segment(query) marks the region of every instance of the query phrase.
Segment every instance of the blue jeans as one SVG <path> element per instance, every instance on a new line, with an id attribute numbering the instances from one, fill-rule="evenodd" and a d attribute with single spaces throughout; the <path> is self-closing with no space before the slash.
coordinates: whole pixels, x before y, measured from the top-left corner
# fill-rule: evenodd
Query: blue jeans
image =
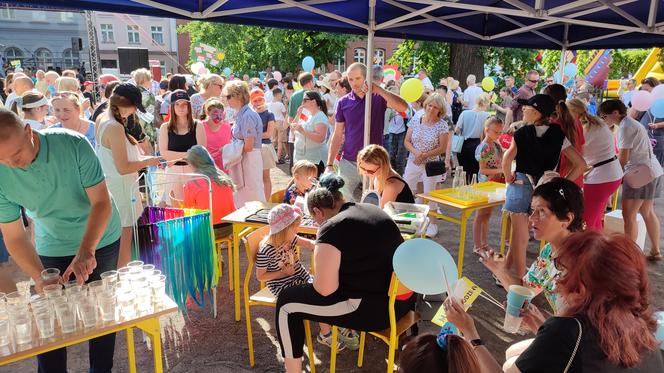
<path id="1" fill-rule="evenodd" d="M 404 145 L 406 131 L 398 134 L 390 133 L 385 136 L 384 142 L 384 146 L 389 153 L 390 159 L 391 164 L 394 169 L 399 175 L 403 175 L 405 169 L 406 161 L 408 153 Z"/>
<path id="2" fill-rule="evenodd" d="M 89 340 L 89 362 L 90 366 L 89 373 L 109 373 L 112 371 L 115 342 L 115 333 Z M 96 251 L 95 256 L 97 262 L 97 266 L 89 278 L 88 282 L 100 279 L 100 274 L 107 271 L 116 269 L 120 244 L 120 240 L 117 241 Z M 67 353 L 66 348 L 62 348 L 38 355 L 38 373 L 46 373 L 67 372 Z M 58 268 L 63 274 L 74 258 L 74 256 L 60 257 L 53 257 L 39 256 L 44 268 Z"/>
<path id="3" fill-rule="evenodd" d="M 503 210 L 512 213 L 524 213 L 529 215 L 531 212 L 531 202 L 534 188 L 527 175 L 519 172 L 515 173 L 515 181 L 507 185 L 506 199 Z"/>

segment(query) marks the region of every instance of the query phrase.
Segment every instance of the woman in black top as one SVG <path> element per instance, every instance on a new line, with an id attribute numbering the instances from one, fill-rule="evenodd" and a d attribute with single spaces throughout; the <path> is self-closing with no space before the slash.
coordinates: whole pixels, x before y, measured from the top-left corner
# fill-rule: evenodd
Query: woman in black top
<path id="1" fill-rule="evenodd" d="M 321 177 L 320 184 L 308 193 L 307 204 L 311 216 L 320 226 L 314 251 L 316 274 L 313 283 L 286 288 L 281 292 L 277 302 L 276 317 L 276 327 L 287 372 L 301 372 L 304 337 L 304 320 L 316 321 L 360 331 L 371 331 L 382 330 L 389 326 L 388 309 L 388 291 L 393 270 L 392 257 L 397 248 L 403 241 L 398 228 L 391 218 L 376 205 L 346 202 L 340 191 L 344 184 L 343 178 L 329 172 Z M 412 298 L 407 301 L 397 302 L 395 306 L 397 320 L 406 314 L 413 307 Z"/>
<path id="2" fill-rule="evenodd" d="M 369 189 L 376 190 L 380 196 L 380 207 L 382 208 L 388 202 L 416 203 L 413 194 L 409 186 L 391 166 L 388 152 L 385 148 L 379 145 L 370 144 L 364 148 L 358 153 L 357 160 L 358 170 L 361 175 L 369 177 L 370 181 Z"/>
<path id="3" fill-rule="evenodd" d="M 195 145 L 199 145 L 206 146 L 206 138 L 204 126 L 200 125 L 193 119 L 189 96 L 184 90 L 176 90 L 171 93 L 170 118 L 169 122 L 163 124 L 159 129 L 159 146 L 160 156 L 165 160 L 173 163 L 166 168 L 166 173 L 192 173 L 193 171 L 182 159 L 186 157 L 188 150 Z M 184 197 L 182 187 L 185 181 L 183 177 L 172 177 L 171 184 L 168 189 L 172 190 L 176 198 L 181 199 Z"/>

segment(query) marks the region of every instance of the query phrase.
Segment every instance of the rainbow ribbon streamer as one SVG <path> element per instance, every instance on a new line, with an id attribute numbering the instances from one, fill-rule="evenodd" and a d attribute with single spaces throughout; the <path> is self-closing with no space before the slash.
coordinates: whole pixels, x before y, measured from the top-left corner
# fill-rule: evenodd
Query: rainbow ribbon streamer
<path id="1" fill-rule="evenodd" d="M 205 293 L 212 302 L 212 292 L 218 281 L 215 262 L 216 258 L 210 221 L 210 211 L 204 210 L 152 207 L 146 207 L 138 222 L 138 251 L 140 259 L 146 263 L 152 263 L 166 275 L 166 291 L 185 313 L 188 295 L 200 308 L 205 308 Z"/>

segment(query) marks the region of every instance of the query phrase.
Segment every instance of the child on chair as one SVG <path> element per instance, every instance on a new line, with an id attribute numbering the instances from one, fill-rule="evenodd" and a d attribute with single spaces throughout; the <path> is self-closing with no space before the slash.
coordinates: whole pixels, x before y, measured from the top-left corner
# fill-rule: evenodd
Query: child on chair
<path id="1" fill-rule="evenodd" d="M 297 232 L 302 216 L 299 208 L 286 204 L 280 204 L 272 208 L 268 216 L 268 221 L 270 228 L 270 233 L 261 243 L 256 259 L 256 276 L 259 281 L 265 281 L 266 285 L 277 298 L 284 288 L 313 282 L 313 278 L 300 262 L 296 250 L 297 246 L 314 252 L 314 241 L 298 236 Z M 319 342 L 330 347 L 332 341 L 330 325 L 320 323 L 321 331 L 317 338 Z M 340 331 L 339 335 L 338 352 L 347 347 L 344 343 L 344 333 Z"/>
<path id="2" fill-rule="evenodd" d="M 295 204 L 297 197 L 304 197 L 305 193 L 312 187 L 312 179 L 315 179 L 318 175 L 318 167 L 311 162 L 306 160 L 302 160 L 295 162 L 292 168 L 292 174 L 293 176 L 287 187 L 283 202 L 291 205 Z"/>

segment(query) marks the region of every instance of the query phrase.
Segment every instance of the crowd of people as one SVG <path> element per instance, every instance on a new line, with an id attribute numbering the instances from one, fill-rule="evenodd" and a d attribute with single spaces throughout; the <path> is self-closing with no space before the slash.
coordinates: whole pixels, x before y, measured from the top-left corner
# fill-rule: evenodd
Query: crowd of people
<path id="1" fill-rule="evenodd" d="M 222 218 L 248 202 L 273 199 L 272 170 L 283 164 L 292 177 L 281 202 L 269 215 L 270 233 L 259 250 L 256 276 L 278 296 L 275 325 L 288 372 L 301 372 L 304 319 L 322 323 L 318 341 L 331 346 L 330 324 L 343 328 L 338 348 L 357 348 L 357 331 L 384 330 L 389 324 L 387 309 L 393 254 L 403 239 L 395 223 L 380 209 L 390 202 L 418 203 L 417 193 L 437 190 L 451 173 L 467 175 L 463 183 L 494 181 L 508 184 L 504 209 L 509 213 L 511 236 L 507 257 L 499 259 L 487 239 L 492 209 L 478 210 L 473 227 L 474 250 L 501 287 L 519 284 L 544 294 L 554 314 L 547 319 L 533 306 L 523 311 L 528 329 L 538 334 L 531 343 L 509 350 L 504 368 L 485 349 L 473 322 L 460 303 L 451 298 L 444 302 L 448 316 L 464 335 L 420 336 L 406 346 L 401 359 L 403 372 L 435 371 L 468 372 L 622 371 L 649 372 L 663 369 L 653 333 L 655 327 L 645 260 L 660 261 L 660 224 L 654 210 L 654 200 L 660 196 L 664 140 L 658 133 L 664 121 L 629 107 L 629 96 L 596 104 L 582 78 L 571 91 L 547 78 L 542 89 L 538 71 L 525 73 L 523 86 L 516 88 L 514 77 L 505 77 L 505 86 L 487 94 L 470 74 L 464 90 L 452 76 L 434 86 L 424 70 L 417 73 L 425 88 L 421 98 L 409 104 L 399 94 L 400 81 L 385 80 L 382 68 L 352 63 L 345 72 L 285 74 L 281 80 L 268 73 L 264 79 L 208 74 L 197 79 L 176 73 L 156 82 L 147 69 L 137 69 L 125 83 L 118 76 L 102 75 L 97 82 L 84 81 L 75 70 L 9 73 L 4 81 L 4 109 L 0 109 L 0 228 L 9 254 L 41 290 L 40 272 L 45 266 L 60 268 L 66 280 L 72 274 L 80 281 L 96 280 L 101 272 L 126 265 L 131 258 L 132 227 L 141 212 L 141 199 L 134 185 L 140 174 L 161 167 L 169 181 L 162 202 L 171 206 L 211 209 L 217 235 L 229 231 Z M 625 236 L 603 236 L 603 219 L 609 200 L 621 185 Z M 111 371 L 114 334 L 91 341 L 90 364 L 100 371 Z M 62 349 L 39 356 L 40 372 L 66 371 L 66 352 Z M 304 206 L 319 227 L 316 242 L 296 235 Z M 316 252 L 314 277 L 293 257 L 296 245 Z M 634 243 L 638 235 L 637 212 L 643 216 L 651 246 L 645 257 Z M 534 263 L 527 268 L 526 251 L 530 236 L 547 242 Z M 357 202 L 363 178 L 378 198 L 377 206 Z M 417 296 L 411 292 L 395 305 L 397 318 L 413 308 Z M 370 146 L 364 146 L 365 101 L 371 99 Z M 439 222 L 431 220 L 425 235 L 436 237 Z M 642 81 L 641 89 L 651 89 L 659 83 L 651 78 Z M 204 174 L 211 182 L 210 188 L 190 174 Z M 95 84 L 102 99 L 96 101 Z"/>

